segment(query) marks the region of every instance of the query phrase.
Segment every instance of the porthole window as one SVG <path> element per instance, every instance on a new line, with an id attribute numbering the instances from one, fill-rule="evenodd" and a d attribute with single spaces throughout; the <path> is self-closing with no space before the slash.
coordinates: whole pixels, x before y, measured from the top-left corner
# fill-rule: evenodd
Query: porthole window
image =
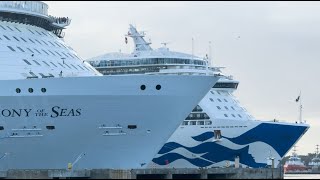
<path id="1" fill-rule="evenodd" d="M 128 129 L 136 129 L 137 127 L 137 125 L 128 125 Z"/>
<path id="2" fill-rule="evenodd" d="M 16 88 L 16 92 L 19 93 L 21 93 L 21 89 L 20 88 Z"/>
<path id="3" fill-rule="evenodd" d="M 145 90 L 146 88 L 146 86 L 145 85 L 141 85 L 140 88 L 141 90 Z"/>
<path id="4" fill-rule="evenodd" d="M 55 128 L 55 126 L 47 126 L 45 127 L 49 130 L 54 130 Z"/>
<path id="5" fill-rule="evenodd" d="M 33 93 L 33 89 L 31 88 L 30 88 L 27 90 L 31 93 Z"/>
<path id="6" fill-rule="evenodd" d="M 4 127 L 2 126 L 0 126 L 0 130 L 4 130 Z"/>
<path id="7" fill-rule="evenodd" d="M 41 88 L 41 92 L 45 93 L 46 92 L 46 88 Z"/>
<path id="8" fill-rule="evenodd" d="M 157 85 L 156 88 L 158 90 L 162 89 L 161 88 L 161 85 Z"/>

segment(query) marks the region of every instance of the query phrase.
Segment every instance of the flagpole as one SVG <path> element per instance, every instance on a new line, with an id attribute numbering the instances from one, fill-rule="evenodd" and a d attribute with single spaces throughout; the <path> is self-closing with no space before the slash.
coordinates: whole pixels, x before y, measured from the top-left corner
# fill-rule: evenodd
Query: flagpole
<path id="1" fill-rule="evenodd" d="M 300 111 L 299 115 L 300 123 L 302 123 L 302 105 L 301 94 L 301 90 L 300 92 L 300 100 L 299 98 L 300 106 L 299 107 Z"/>
<path id="2" fill-rule="evenodd" d="M 209 66 L 212 66 L 213 65 L 212 60 L 212 52 L 211 45 L 211 41 L 209 41 Z"/>
<path id="3" fill-rule="evenodd" d="M 192 59 L 193 61 L 194 51 L 194 40 L 192 36 Z"/>

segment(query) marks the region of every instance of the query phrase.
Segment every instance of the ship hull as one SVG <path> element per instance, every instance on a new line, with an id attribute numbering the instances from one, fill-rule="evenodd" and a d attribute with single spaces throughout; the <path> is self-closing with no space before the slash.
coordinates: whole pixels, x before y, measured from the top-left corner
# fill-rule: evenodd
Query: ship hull
<path id="1" fill-rule="evenodd" d="M 292 173 L 297 172 L 295 173 L 304 172 L 308 171 L 308 168 L 306 166 L 298 165 L 285 165 L 284 168 L 284 173 Z"/>
<path id="2" fill-rule="evenodd" d="M 6 154 L 4 158 L 0 159 L 0 169 L 52 169 L 67 168 L 68 163 L 74 163 L 73 168 L 139 168 L 149 162 L 187 115 L 218 79 L 217 77 L 193 76 L 142 76 L 112 76 L 65 78 L 60 78 L 1 81 L 0 112 L 0 124 L 3 128 L 0 132 L 0 156 Z M 156 90 L 156 85 L 161 85 L 161 90 Z M 40 88 L 46 88 L 46 93 L 42 92 Z M 16 88 L 21 89 L 20 93 L 16 93 Z M 141 85 L 145 85 L 145 90 L 141 90 Z M 32 93 L 28 92 L 30 88 L 34 89 Z"/>
<path id="3" fill-rule="evenodd" d="M 212 121 L 212 125 L 194 126 L 180 126 L 158 153 L 151 163 L 147 166 L 161 168 L 184 168 L 215 167 L 224 167 L 234 165 L 236 157 L 239 157 L 239 162 L 241 166 L 257 168 L 269 166 L 268 159 L 273 158 L 275 167 L 278 166 L 279 162 L 294 144 L 299 140 L 309 127 L 308 125 L 302 124 L 256 121 L 224 120 L 216 119 Z M 221 138 L 217 140 L 214 134 L 214 130 L 221 130 Z"/>

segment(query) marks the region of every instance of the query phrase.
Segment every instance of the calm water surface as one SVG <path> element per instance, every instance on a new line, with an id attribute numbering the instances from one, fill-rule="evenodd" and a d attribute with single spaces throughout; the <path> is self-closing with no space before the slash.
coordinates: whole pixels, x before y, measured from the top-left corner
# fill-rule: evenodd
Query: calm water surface
<path id="1" fill-rule="evenodd" d="M 320 174 L 285 174 L 284 177 L 284 179 L 320 179 Z"/>

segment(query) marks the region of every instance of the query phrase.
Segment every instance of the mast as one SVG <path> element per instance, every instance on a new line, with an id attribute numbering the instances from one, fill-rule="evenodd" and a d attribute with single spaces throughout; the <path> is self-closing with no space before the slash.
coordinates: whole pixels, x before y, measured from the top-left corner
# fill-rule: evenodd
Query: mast
<path id="1" fill-rule="evenodd" d="M 293 151 L 293 156 L 297 156 L 296 149 L 297 146 L 295 144 Z"/>
<path id="2" fill-rule="evenodd" d="M 146 42 L 144 38 L 144 32 L 140 33 L 137 30 L 133 25 L 129 24 L 130 28 L 129 26 L 129 31 L 127 35 L 125 36 L 131 37 L 133 39 L 134 43 L 134 51 L 150 51 L 153 49 L 150 46 L 151 42 Z"/>
<path id="3" fill-rule="evenodd" d="M 301 124 L 302 122 L 302 106 L 301 93 L 301 89 L 299 95 L 295 101 L 298 102 L 299 102 L 299 115 L 298 119 Z"/>
<path id="4" fill-rule="evenodd" d="M 213 65 L 212 58 L 212 54 L 211 41 L 209 41 L 209 66 L 212 66 Z"/>
<path id="5" fill-rule="evenodd" d="M 194 39 L 192 37 L 192 59 L 193 61 L 194 51 Z"/>
<path id="6" fill-rule="evenodd" d="M 300 99 L 299 100 L 300 104 L 299 105 L 299 120 L 301 124 L 302 122 L 302 105 L 301 94 L 301 90 L 300 92 L 300 96 L 299 94 Z"/>

